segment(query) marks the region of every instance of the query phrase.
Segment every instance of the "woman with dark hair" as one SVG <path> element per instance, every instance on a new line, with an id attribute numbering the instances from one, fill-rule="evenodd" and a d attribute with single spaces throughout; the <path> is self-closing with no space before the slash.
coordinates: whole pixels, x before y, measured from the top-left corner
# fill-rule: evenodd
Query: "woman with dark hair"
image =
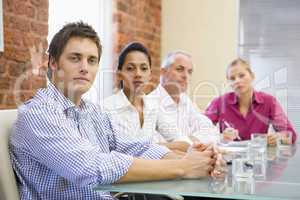
<path id="1" fill-rule="evenodd" d="M 145 95 L 144 90 L 145 87 L 149 82 L 151 78 L 151 58 L 150 54 L 143 44 L 136 42 L 132 42 L 123 48 L 119 56 L 117 71 L 117 77 L 120 82 L 120 90 L 115 94 L 105 99 L 103 106 L 104 110 L 108 111 L 116 120 L 124 133 L 130 136 L 148 139 L 150 141 L 163 144 L 174 150 L 186 151 L 189 146 L 188 142 L 179 141 L 179 132 L 177 128 L 176 123 L 172 124 L 166 124 L 159 119 L 158 114 L 159 107 L 158 98 L 155 98 Z"/>
<path id="2" fill-rule="evenodd" d="M 223 132 L 223 138 L 226 140 L 246 140 L 250 139 L 252 133 L 257 133 L 268 134 L 268 144 L 272 146 L 276 145 L 276 141 L 279 134 L 284 138 L 289 130 L 292 134 L 292 142 L 296 142 L 296 133 L 279 103 L 274 97 L 264 92 L 256 91 L 252 85 L 255 76 L 248 63 L 239 58 L 231 62 L 227 69 L 227 78 L 233 91 L 225 94 L 213 100 L 206 110 L 205 114 L 215 123 L 219 123 L 220 132 Z M 269 125 L 273 126 L 275 133 L 268 133 Z M 287 141 L 283 139 L 282 142 Z"/>

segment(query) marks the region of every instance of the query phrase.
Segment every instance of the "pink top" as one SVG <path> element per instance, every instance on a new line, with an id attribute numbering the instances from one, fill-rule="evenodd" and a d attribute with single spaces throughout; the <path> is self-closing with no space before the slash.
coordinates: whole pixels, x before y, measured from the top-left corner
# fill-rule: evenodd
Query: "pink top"
<path id="1" fill-rule="evenodd" d="M 250 139 L 251 133 L 267 133 L 270 123 L 276 131 L 281 131 L 288 130 L 293 132 L 292 142 L 295 143 L 297 135 L 295 131 L 277 100 L 272 96 L 263 92 L 254 91 L 253 97 L 252 104 L 245 117 L 240 113 L 238 106 L 238 100 L 236 94 L 233 92 L 227 93 L 213 100 L 206 110 L 205 115 L 211 119 L 214 124 L 219 123 L 221 133 L 229 125 L 239 131 L 239 135 L 242 140 L 246 140 Z"/>

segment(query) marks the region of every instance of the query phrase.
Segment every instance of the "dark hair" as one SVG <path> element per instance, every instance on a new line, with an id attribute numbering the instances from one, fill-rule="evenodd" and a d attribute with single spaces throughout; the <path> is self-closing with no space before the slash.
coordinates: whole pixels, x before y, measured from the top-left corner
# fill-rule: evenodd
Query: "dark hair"
<path id="1" fill-rule="evenodd" d="M 126 57 L 130 52 L 136 51 L 144 53 L 147 57 L 151 68 L 151 57 L 149 52 L 145 46 L 141 43 L 137 42 L 132 42 L 128 44 L 121 50 L 121 52 L 118 58 L 118 64 L 117 69 L 121 71 L 124 64 Z"/>
<path id="2" fill-rule="evenodd" d="M 87 38 L 92 40 L 96 45 L 98 50 L 98 63 L 100 60 L 101 55 L 102 51 L 102 48 L 100 40 L 95 30 L 89 25 L 81 21 L 79 22 L 69 23 L 64 26 L 60 31 L 55 34 L 49 46 L 48 51 L 49 56 L 48 65 L 48 70 L 47 75 L 50 81 L 52 78 L 52 71 L 50 67 L 50 63 L 53 58 L 57 61 L 58 61 L 65 47 L 70 39 L 70 38 L 75 37 Z"/>
<path id="3" fill-rule="evenodd" d="M 121 71 L 126 59 L 127 55 L 132 52 L 135 51 L 141 52 L 145 54 L 147 56 L 149 63 L 151 69 L 151 57 L 149 52 L 145 46 L 142 43 L 138 42 L 132 42 L 128 44 L 121 50 L 121 51 L 118 58 L 118 63 L 117 70 L 120 71 Z M 119 86 L 119 88 L 123 88 L 123 83 L 124 82 L 120 81 Z"/>

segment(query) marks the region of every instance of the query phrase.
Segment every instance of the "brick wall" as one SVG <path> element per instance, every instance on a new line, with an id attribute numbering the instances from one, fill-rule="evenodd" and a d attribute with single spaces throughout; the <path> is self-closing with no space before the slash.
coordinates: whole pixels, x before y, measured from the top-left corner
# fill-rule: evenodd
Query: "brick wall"
<path id="1" fill-rule="evenodd" d="M 45 75 L 46 67 L 38 67 L 45 61 L 46 57 L 44 51 L 47 47 L 48 23 L 48 0 L 3 0 L 3 13 L 4 35 L 4 52 L 0 52 L 0 109 L 14 108 L 21 103 L 32 96 L 36 91 L 36 89 L 45 86 L 46 82 Z"/>
<path id="2" fill-rule="evenodd" d="M 48 21 L 48 0 L 3 0 L 4 42 L 4 52 L 0 52 L 0 109 L 14 108 L 32 96 L 38 88 L 45 86 L 46 82 L 45 74 L 47 66 L 39 67 L 46 59 L 44 52 L 47 47 Z M 117 58 L 118 54 L 123 46 L 129 42 L 134 41 L 141 41 L 150 51 L 153 62 L 153 82 L 157 84 L 159 76 L 161 45 L 160 47 L 161 29 L 161 0 L 114 0 L 114 8 L 113 12 L 114 26 L 114 58 Z"/>
<path id="3" fill-rule="evenodd" d="M 117 58 L 118 54 L 125 44 L 132 41 L 138 41 L 143 43 L 150 51 L 153 62 L 152 66 L 153 74 L 153 82 L 157 83 L 159 79 L 160 60 L 161 42 L 160 43 L 161 35 L 161 0 L 115 0 L 114 3 L 113 15 L 114 29 L 114 58 Z M 151 90 L 151 86 L 150 88 L 147 90 Z"/>

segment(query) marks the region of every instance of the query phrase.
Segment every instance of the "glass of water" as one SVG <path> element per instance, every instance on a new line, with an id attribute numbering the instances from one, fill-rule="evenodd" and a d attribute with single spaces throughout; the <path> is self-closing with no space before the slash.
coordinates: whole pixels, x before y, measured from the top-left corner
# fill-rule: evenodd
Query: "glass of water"
<path id="1" fill-rule="evenodd" d="M 292 137 L 293 133 L 290 131 L 282 131 L 284 132 L 279 132 L 277 135 L 277 147 L 280 148 L 289 148 L 291 146 L 292 142 Z"/>
<path id="2" fill-rule="evenodd" d="M 280 157 L 289 157 L 293 154 L 291 154 L 292 141 L 292 137 L 293 133 L 290 131 L 286 131 L 282 132 L 279 132 L 277 136 L 277 156 Z"/>
<path id="3" fill-rule="evenodd" d="M 252 178 L 253 176 L 253 164 L 251 164 L 247 158 L 237 158 L 232 160 L 232 175 L 234 179 L 243 179 Z"/>
<path id="4" fill-rule="evenodd" d="M 254 194 L 255 190 L 255 181 L 253 177 L 245 179 L 233 179 L 232 182 L 233 190 L 235 193 L 244 194 Z"/>
<path id="5" fill-rule="evenodd" d="M 254 133 L 252 134 L 251 135 L 251 145 L 258 147 L 263 148 L 266 150 L 267 146 L 267 134 L 261 133 Z"/>
<path id="6" fill-rule="evenodd" d="M 249 144 L 249 160 L 252 165 L 253 165 L 253 169 L 254 177 L 257 179 L 265 179 L 266 175 L 267 159 L 267 134 L 256 134 L 256 133 L 251 135 L 251 141 Z"/>

